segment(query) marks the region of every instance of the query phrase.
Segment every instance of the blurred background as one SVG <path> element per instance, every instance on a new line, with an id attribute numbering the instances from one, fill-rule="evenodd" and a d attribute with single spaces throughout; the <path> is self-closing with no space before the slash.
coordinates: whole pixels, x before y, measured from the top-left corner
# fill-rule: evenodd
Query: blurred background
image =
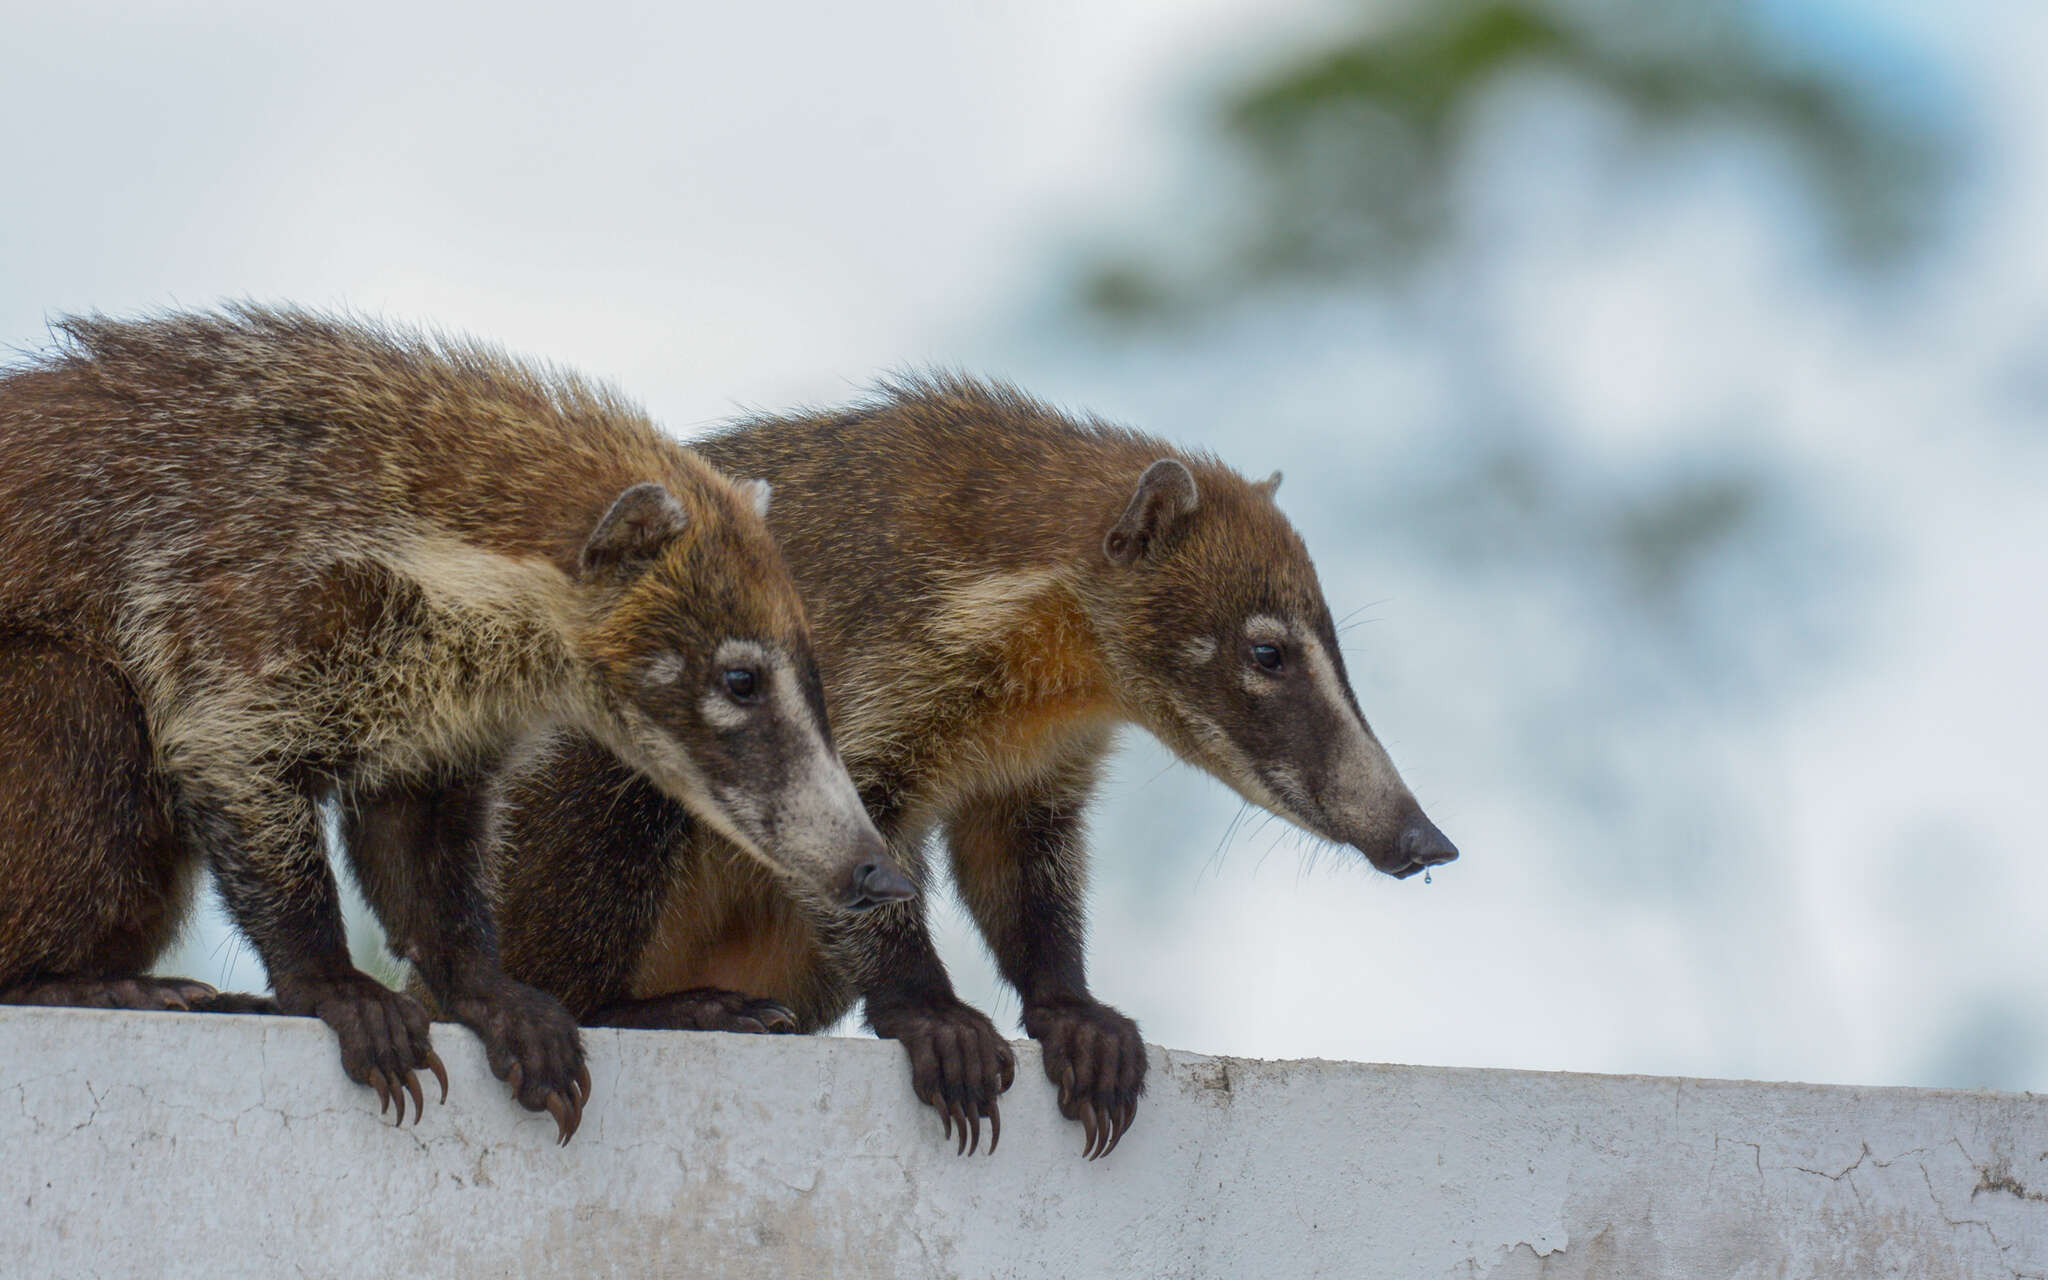
<path id="1" fill-rule="evenodd" d="M 52 314 L 278 298 L 461 329 L 616 380 L 685 438 L 738 412 L 842 401 L 888 370 L 956 365 L 1288 477 L 1279 498 L 1316 553 L 1363 705 L 1419 795 L 1466 855 L 1425 887 L 1308 845 L 1135 736 L 1120 754 L 1096 821 L 1093 984 L 1163 1044 L 1238 1055 L 2048 1089 L 2047 853 L 2048 453 L 2048 9 L 2020 0 L 1436 0 L 1419 4 L 1188 0 L 1016 4 L 347 6 L 191 3 L 0 5 L 0 110 L 11 125 L 0 185 L 0 343 L 35 349 Z M 227 985 L 261 985 L 261 969 L 210 908 L 165 967 Z M 1018 1010 L 950 898 L 936 908 L 943 947 L 963 992 L 1012 1026 Z"/>

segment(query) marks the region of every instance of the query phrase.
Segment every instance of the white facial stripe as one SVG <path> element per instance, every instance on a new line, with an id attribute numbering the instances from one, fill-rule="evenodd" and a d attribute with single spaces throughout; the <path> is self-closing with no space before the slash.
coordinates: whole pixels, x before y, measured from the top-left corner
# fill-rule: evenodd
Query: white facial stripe
<path id="1" fill-rule="evenodd" d="M 1338 785 L 1333 790 L 1354 804 L 1370 802 L 1366 799 L 1397 793 L 1404 788 L 1384 750 L 1368 734 L 1362 721 L 1353 713 L 1334 663 L 1317 637 L 1305 633 L 1298 642 L 1303 659 L 1307 664 L 1318 695 L 1352 729 L 1337 748 L 1338 757 L 1332 772 Z"/>
<path id="2" fill-rule="evenodd" d="M 768 650 L 757 642 L 741 639 L 729 639 L 720 644 L 713 658 L 720 669 L 736 667 L 751 667 L 765 670 L 770 664 L 771 659 Z"/>
<path id="3" fill-rule="evenodd" d="M 1202 666 L 1213 660 L 1218 650 L 1217 642 L 1211 637 L 1200 636 L 1184 641 L 1180 647 L 1180 653 L 1184 661 L 1191 666 Z"/>
<path id="4" fill-rule="evenodd" d="M 1289 639 L 1293 632 L 1284 620 L 1270 615 L 1254 615 L 1247 618 L 1243 627 L 1244 634 L 1249 641 L 1270 643 Z"/>
<path id="5" fill-rule="evenodd" d="M 777 713 L 793 726 L 808 726 L 812 733 L 822 737 L 824 726 L 817 723 L 813 708 L 800 686 L 796 669 L 777 654 L 773 689 Z"/>
<path id="6" fill-rule="evenodd" d="M 1336 666 L 1317 636 L 1305 631 L 1295 641 L 1302 658 L 1309 668 L 1318 696 L 1350 719 L 1350 704 L 1336 670 Z"/>
<path id="7" fill-rule="evenodd" d="M 643 681 L 650 685 L 663 685 L 673 683 L 680 679 L 684 672 L 684 664 L 681 655 L 671 652 L 662 654 L 649 662 L 643 674 Z"/>
<path id="8" fill-rule="evenodd" d="M 700 714 L 707 723 L 720 730 L 728 731 L 737 730 L 746 724 L 749 716 L 748 710 L 732 701 L 725 693 L 715 689 L 705 693 L 699 703 Z"/>

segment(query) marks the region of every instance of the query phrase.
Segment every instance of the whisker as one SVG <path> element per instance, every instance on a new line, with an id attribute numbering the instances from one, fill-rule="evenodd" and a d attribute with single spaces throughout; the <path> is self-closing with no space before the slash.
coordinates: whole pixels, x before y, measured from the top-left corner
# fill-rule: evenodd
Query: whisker
<path id="1" fill-rule="evenodd" d="M 1136 789 L 1141 790 L 1155 783 L 1182 762 L 1176 757 L 1169 756 L 1166 762 L 1153 775 L 1137 785 Z"/>
<path id="2" fill-rule="evenodd" d="M 1226 851 L 1232 839 L 1251 807 L 1248 803 L 1241 803 L 1227 825 L 1212 854 L 1203 866 L 1203 875 L 1208 874 L 1212 871 L 1220 874 Z"/>
<path id="3" fill-rule="evenodd" d="M 1277 816 L 1269 811 L 1262 811 L 1262 820 L 1250 834 L 1249 838 L 1254 840 L 1262 836 L 1270 824 L 1276 820 Z M 1263 867 L 1264 862 L 1278 845 L 1277 840 L 1266 848 L 1255 865 L 1255 872 Z M 1283 828 L 1283 836 L 1286 830 L 1290 828 Z"/>
<path id="4" fill-rule="evenodd" d="M 1383 598 L 1378 600 L 1370 601 L 1352 610 L 1337 622 L 1337 629 L 1341 630 L 1344 626 L 1361 613 L 1382 604 L 1389 603 L 1392 598 Z"/>

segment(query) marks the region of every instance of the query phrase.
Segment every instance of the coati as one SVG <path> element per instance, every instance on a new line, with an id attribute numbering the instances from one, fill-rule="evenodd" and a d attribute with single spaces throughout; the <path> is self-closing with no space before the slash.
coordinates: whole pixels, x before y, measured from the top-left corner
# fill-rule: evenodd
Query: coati
<path id="1" fill-rule="evenodd" d="M 832 746 L 803 610 L 763 519 L 766 488 L 736 486 L 604 387 L 517 363 L 493 349 L 289 310 L 241 306 L 127 322 L 89 316 L 60 322 L 56 347 L 0 375 L 0 1000 L 17 1003 L 222 1008 L 203 983 L 143 976 L 182 918 L 198 862 L 210 865 L 230 914 L 264 961 L 281 1012 L 319 1016 L 337 1032 L 346 1074 L 419 1116 L 421 1067 L 445 1081 L 422 1007 L 352 967 L 322 837 L 322 807 L 335 804 L 348 864 L 389 935 L 445 1010 L 475 1031 L 524 1106 L 552 1113 L 566 1142 L 591 1088 L 575 1023 L 555 999 L 503 975 L 482 874 L 485 780 L 516 741 L 552 724 L 588 733 L 709 830 L 853 905 L 908 895 Z"/>
<path id="2" fill-rule="evenodd" d="M 1114 730 L 1136 723 L 1258 805 L 1403 877 L 1458 856 L 1419 806 L 1367 726 L 1349 686 L 1332 621 L 1303 542 L 1273 503 L 1278 478 L 1255 484 L 1215 461 L 1120 427 L 1071 419 L 1003 385 L 936 377 L 900 382 L 847 411 L 755 419 L 696 443 L 716 465 L 769 479 L 778 496 L 770 522 L 809 608 L 829 708 L 844 758 L 879 829 L 920 881 L 927 837 L 943 836 L 958 889 L 1022 1004 L 1065 1116 L 1083 1123 L 1086 1154 L 1107 1154 L 1132 1122 L 1146 1069 L 1136 1024 L 1091 995 L 1084 968 L 1085 809 Z M 940 1110 L 961 1151 L 978 1146 L 984 1116 L 999 1140 L 998 1096 L 1013 1080 L 1013 1055 L 987 1018 L 957 1000 L 915 901 L 836 920 L 807 907 L 585 738 L 507 774 L 499 913 L 507 971 L 560 996 L 586 1024 L 814 1030 L 832 1022 L 861 997 L 874 1032 L 904 1042 L 918 1096 Z"/>

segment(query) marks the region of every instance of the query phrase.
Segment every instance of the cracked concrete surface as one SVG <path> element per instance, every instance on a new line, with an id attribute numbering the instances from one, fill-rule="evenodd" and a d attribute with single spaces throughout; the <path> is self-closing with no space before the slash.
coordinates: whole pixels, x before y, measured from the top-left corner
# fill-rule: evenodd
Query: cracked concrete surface
<path id="1" fill-rule="evenodd" d="M 0 1009 L 0 1267 L 0 1275 L 555 1274 L 904 1277 L 1463 1277 L 1645 1280 L 2048 1277 L 2048 1096 L 1218 1059 L 1154 1049 L 1152 1083 L 1135 1129 L 1108 1160 L 1082 1162 L 1080 1129 L 1058 1119 L 1031 1045 L 1020 1045 L 1018 1085 L 1005 1100 L 1002 1147 L 995 1157 L 956 1158 L 934 1115 L 914 1103 L 897 1046 L 872 1041 L 604 1031 L 589 1035 L 598 1092 L 572 1145 L 555 1148 L 553 1120 L 517 1109 L 462 1029 L 435 1028 L 452 1080 L 449 1101 L 401 1132 L 378 1120 L 373 1094 L 346 1082 L 324 1027 L 294 1019 Z"/>

